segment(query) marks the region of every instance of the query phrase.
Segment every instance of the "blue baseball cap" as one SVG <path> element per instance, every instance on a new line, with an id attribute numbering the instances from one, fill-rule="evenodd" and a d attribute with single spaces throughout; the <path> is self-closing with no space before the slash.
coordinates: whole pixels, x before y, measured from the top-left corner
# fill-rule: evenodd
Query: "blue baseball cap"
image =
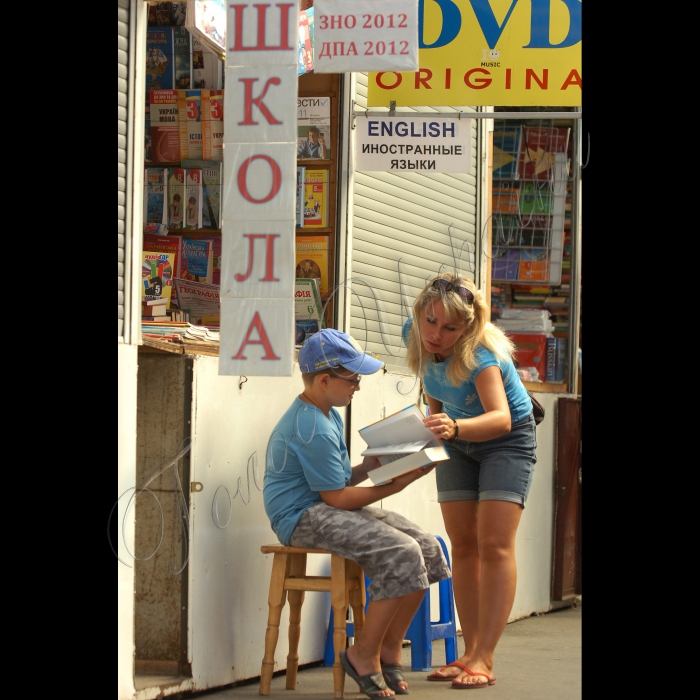
<path id="1" fill-rule="evenodd" d="M 373 374 L 384 366 L 383 362 L 364 352 L 356 340 L 346 333 L 333 329 L 322 329 L 309 338 L 300 349 L 298 353 L 298 362 L 302 373 L 309 373 L 340 366 L 360 375 L 366 375 Z"/>

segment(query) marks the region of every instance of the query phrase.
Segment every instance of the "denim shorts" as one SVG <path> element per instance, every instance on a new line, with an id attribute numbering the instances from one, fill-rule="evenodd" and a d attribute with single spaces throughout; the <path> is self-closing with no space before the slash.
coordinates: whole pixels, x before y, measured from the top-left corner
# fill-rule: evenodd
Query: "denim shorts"
<path id="1" fill-rule="evenodd" d="M 475 442 L 457 440 L 453 443 L 443 442 L 450 456 L 449 460 L 437 463 L 436 478 L 439 502 L 463 500 L 502 500 L 515 502 L 524 505 L 530 489 L 536 456 L 536 437 L 534 417 L 530 415 L 512 426 L 509 433 L 489 441 Z"/>

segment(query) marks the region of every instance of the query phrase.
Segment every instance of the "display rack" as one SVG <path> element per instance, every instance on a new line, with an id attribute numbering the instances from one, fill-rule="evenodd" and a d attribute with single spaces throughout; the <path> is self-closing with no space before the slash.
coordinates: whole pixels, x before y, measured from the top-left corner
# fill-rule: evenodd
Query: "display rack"
<path id="1" fill-rule="evenodd" d="M 557 285 L 561 283 L 566 198 L 569 168 L 568 147 L 569 129 L 556 127 L 532 127 L 496 119 L 494 130 L 494 166 L 492 182 L 492 270 L 491 277 L 494 282 L 517 283 L 534 283 L 544 285 Z"/>

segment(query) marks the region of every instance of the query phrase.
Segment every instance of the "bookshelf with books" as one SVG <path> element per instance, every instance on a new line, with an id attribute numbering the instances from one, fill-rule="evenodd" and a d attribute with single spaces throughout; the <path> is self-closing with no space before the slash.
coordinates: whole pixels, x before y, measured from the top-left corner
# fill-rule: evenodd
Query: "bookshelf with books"
<path id="1" fill-rule="evenodd" d="M 216 284 L 219 272 L 218 259 L 221 249 L 221 198 L 223 190 L 223 116 L 225 97 L 223 63 L 213 50 L 202 59 L 201 53 L 209 48 L 190 28 L 189 21 L 174 13 L 175 3 L 159 3 L 153 5 L 173 5 L 170 9 L 149 7 L 149 33 L 155 46 L 156 40 L 162 40 L 162 53 L 169 62 L 165 70 L 151 57 L 149 81 L 154 83 L 145 100 L 146 138 L 144 164 L 148 188 L 145 192 L 148 208 L 145 212 L 144 233 L 159 236 L 170 235 L 195 241 L 211 241 L 213 274 L 209 279 Z M 324 324 L 330 328 L 336 324 L 336 303 L 331 293 L 337 284 L 335 259 L 337 250 L 336 207 L 339 155 L 340 74 L 317 74 L 308 69 L 298 79 L 299 112 L 297 116 L 298 142 L 297 214 L 296 236 L 301 247 L 308 246 L 309 236 L 321 242 L 321 251 L 312 264 L 325 266 L 318 276 Z M 187 31 L 190 56 L 188 71 L 176 66 L 175 47 L 184 44 L 180 36 Z M 300 17 L 308 9 L 309 40 L 313 45 L 313 2 L 302 0 L 299 5 Z M 199 73 L 207 67 L 207 59 L 216 66 L 210 85 L 199 86 Z M 308 267 L 310 256 L 289 264 L 302 263 Z M 187 208 L 194 204 L 198 208 L 196 214 Z M 172 304 L 178 304 L 174 293 Z"/>
<path id="2" fill-rule="evenodd" d="M 326 266 L 321 275 L 322 282 L 320 292 L 322 305 L 326 305 L 323 322 L 329 327 L 334 327 L 335 310 L 333 298 L 329 299 L 337 282 L 335 275 L 336 235 L 336 203 L 338 159 L 338 120 L 340 92 L 340 76 L 336 74 L 316 74 L 312 71 L 299 75 L 298 104 L 298 152 L 297 163 L 302 180 L 301 187 L 297 190 L 300 196 L 300 214 L 296 229 L 297 249 L 308 245 L 308 237 L 314 237 L 323 243 L 324 253 L 321 261 Z M 301 11 L 310 4 L 301 2 Z M 298 258 L 297 263 L 304 262 Z"/>

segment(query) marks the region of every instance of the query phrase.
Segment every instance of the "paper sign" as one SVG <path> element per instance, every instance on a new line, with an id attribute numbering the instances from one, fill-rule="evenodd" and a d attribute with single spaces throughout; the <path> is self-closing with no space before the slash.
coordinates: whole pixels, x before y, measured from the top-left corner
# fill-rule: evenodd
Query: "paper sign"
<path id="1" fill-rule="evenodd" d="M 424 172 L 450 172 L 471 173 L 471 119 L 446 118 L 436 113 L 435 117 L 426 118 L 405 116 L 364 118 L 359 115 L 356 119 L 355 168 L 360 171 L 399 171 L 410 170 Z"/>
<path id="2" fill-rule="evenodd" d="M 316 0 L 314 7 L 315 34 L 313 51 L 314 55 L 314 72 L 319 73 L 333 73 L 357 71 L 409 71 L 418 69 L 418 0 L 352 0 Z"/>

